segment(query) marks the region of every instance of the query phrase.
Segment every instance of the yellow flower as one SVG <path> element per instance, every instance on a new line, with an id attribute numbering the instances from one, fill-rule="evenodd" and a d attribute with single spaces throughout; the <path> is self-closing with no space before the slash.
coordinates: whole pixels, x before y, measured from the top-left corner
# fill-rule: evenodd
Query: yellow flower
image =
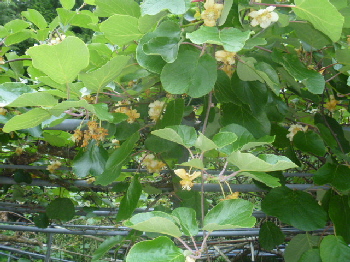
<path id="1" fill-rule="evenodd" d="M 223 62 L 225 64 L 231 65 L 235 63 L 235 60 L 236 52 L 231 52 L 224 50 L 220 50 L 215 52 L 215 59 L 220 62 Z"/>
<path id="2" fill-rule="evenodd" d="M 119 104 L 115 105 L 119 107 L 115 110 L 115 112 L 120 113 L 127 113 L 125 112 L 129 111 L 129 107 L 126 105 L 130 105 L 131 103 L 130 101 L 124 100 L 122 101 L 118 101 L 118 103 Z"/>
<path id="3" fill-rule="evenodd" d="M 332 95 L 331 94 L 330 99 L 325 105 L 325 109 L 326 107 L 329 111 L 333 112 L 335 109 L 337 105 L 338 103 L 339 105 L 339 101 L 333 98 L 335 97 Z"/>
<path id="4" fill-rule="evenodd" d="M 297 124 L 295 125 L 291 125 L 289 129 L 288 130 L 290 133 L 285 137 L 289 138 L 290 141 L 293 141 L 293 138 L 295 134 L 299 131 L 303 131 L 303 132 L 307 131 L 308 127 L 308 126 L 303 127 L 302 125 Z"/>
<path id="5" fill-rule="evenodd" d="M 18 155 L 18 156 L 22 154 L 24 149 L 20 147 L 17 147 L 15 151 L 16 155 Z"/>
<path id="6" fill-rule="evenodd" d="M 140 118 L 140 114 L 138 113 L 136 109 L 131 109 L 133 110 L 129 110 L 125 113 L 129 118 L 127 120 L 128 123 L 134 123 L 136 119 Z"/>
<path id="7" fill-rule="evenodd" d="M 47 170 L 51 172 L 49 173 L 52 173 L 62 165 L 63 164 L 59 161 L 54 161 L 52 162 L 51 163 L 51 164 L 47 166 Z"/>
<path id="8" fill-rule="evenodd" d="M 1 107 L 0 108 L 0 115 L 1 115 L 5 116 L 7 112 L 7 110 Z"/>
<path id="9" fill-rule="evenodd" d="M 154 158 L 156 157 L 152 154 L 148 154 L 146 157 L 144 153 L 141 157 L 143 160 L 142 164 L 146 167 L 148 172 L 151 173 L 159 173 L 166 165 L 162 162 Z"/>
<path id="10" fill-rule="evenodd" d="M 157 100 L 152 103 L 149 104 L 149 108 L 150 108 L 148 112 L 151 119 L 155 122 L 159 119 L 163 110 L 164 104 L 165 103 L 158 100 Z"/>
<path id="11" fill-rule="evenodd" d="M 191 189 L 193 186 L 194 185 L 192 181 L 196 178 L 201 175 L 201 172 L 197 171 L 195 172 L 191 175 L 188 173 L 187 173 L 185 169 L 176 169 L 178 170 L 174 170 L 175 174 L 181 178 L 180 184 L 182 185 L 182 189 L 187 190 L 191 190 Z"/>
<path id="12" fill-rule="evenodd" d="M 215 0 L 207 0 L 205 4 L 204 3 L 204 7 L 206 10 L 202 12 L 201 17 L 204 21 L 204 25 L 207 26 L 211 27 L 216 26 L 216 22 L 219 18 L 221 14 L 221 12 L 224 6 L 223 4 L 218 4 L 213 1 Z"/>
<path id="13" fill-rule="evenodd" d="M 88 184 L 91 184 L 96 181 L 96 178 L 94 177 L 89 177 L 91 178 L 87 178 L 86 181 Z"/>
<path id="14" fill-rule="evenodd" d="M 248 16 L 252 17 L 253 19 L 250 24 L 254 27 L 258 25 L 260 25 L 261 28 L 266 28 L 271 25 L 271 23 L 278 21 L 279 17 L 277 13 L 276 13 L 272 11 L 276 8 L 274 6 L 270 6 L 265 9 L 261 9 L 257 11 L 253 11 L 248 14 Z"/>
<path id="15" fill-rule="evenodd" d="M 233 199 L 238 199 L 239 197 L 239 192 L 235 192 L 231 194 L 226 196 L 223 200 L 222 198 L 221 201 L 223 201 Z"/>

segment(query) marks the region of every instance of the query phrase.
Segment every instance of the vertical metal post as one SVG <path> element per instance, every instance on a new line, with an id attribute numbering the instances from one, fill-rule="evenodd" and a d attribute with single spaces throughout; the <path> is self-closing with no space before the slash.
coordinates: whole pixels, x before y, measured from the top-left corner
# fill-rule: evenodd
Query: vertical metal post
<path id="1" fill-rule="evenodd" d="M 53 235 L 55 234 L 52 233 L 48 233 L 47 248 L 45 259 L 45 262 L 50 262 L 51 260 L 50 255 L 51 257 L 51 248 L 53 239 Z"/>
<path id="2" fill-rule="evenodd" d="M 10 252 L 8 256 L 8 258 L 7 262 L 11 262 L 11 258 L 12 252 Z"/>

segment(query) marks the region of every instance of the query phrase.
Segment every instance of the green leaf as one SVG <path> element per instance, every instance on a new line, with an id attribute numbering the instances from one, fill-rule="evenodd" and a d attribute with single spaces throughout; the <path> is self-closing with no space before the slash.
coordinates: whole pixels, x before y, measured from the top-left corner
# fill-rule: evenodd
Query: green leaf
<path id="1" fill-rule="evenodd" d="M 177 59 L 173 63 L 165 65 L 161 73 L 161 81 L 165 90 L 172 94 L 181 94 L 186 93 L 193 98 L 197 98 L 207 94 L 213 89 L 217 76 L 216 61 L 213 57 L 206 55 L 200 56 L 200 51 L 188 50 L 180 50 Z"/>
<path id="2" fill-rule="evenodd" d="M 189 9 L 190 5 L 190 0 L 174 0 L 170 1 L 166 0 L 144 0 L 141 5 L 141 9 L 142 15 L 155 15 L 161 11 L 165 10 L 169 10 L 169 12 L 176 15 L 180 15 L 183 14 Z"/>
<path id="3" fill-rule="evenodd" d="M 12 118 L 4 125 L 3 130 L 6 134 L 12 131 L 30 128 L 36 127 L 44 121 L 50 118 L 51 114 L 46 110 L 39 108 L 35 108 L 23 114 L 19 115 L 17 115 Z"/>
<path id="4" fill-rule="evenodd" d="M 338 41 L 341 35 L 343 25 L 344 21 L 344 18 L 332 4 L 327 0 L 295 0 L 295 4 L 296 6 L 293 10 L 297 16 L 312 23 L 315 28 L 319 30 L 325 34 L 334 42 Z"/>
<path id="5" fill-rule="evenodd" d="M 238 174 L 250 177 L 267 185 L 268 187 L 272 187 L 272 188 L 276 187 L 281 186 L 280 182 L 278 177 L 274 177 L 266 173 L 262 172 L 242 172 Z"/>
<path id="6" fill-rule="evenodd" d="M 217 146 L 212 140 L 208 138 L 200 132 L 199 133 L 198 137 L 195 143 L 195 147 L 199 149 L 203 152 L 209 151 L 218 147 Z"/>
<path id="7" fill-rule="evenodd" d="M 72 219 L 73 218 L 75 214 L 75 210 L 74 205 L 71 199 L 67 198 L 56 198 L 55 200 L 51 201 L 47 207 L 46 208 L 46 212 L 47 216 L 51 219 L 56 219 L 64 221 L 68 221 Z"/>
<path id="8" fill-rule="evenodd" d="M 240 170 L 245 171 L 257 171 L 266 172 L 282 170 L 294 168 L 298 166 L 289 159 L 287 157 L 270 154 L 262 154 L 257 157 L 250 153 L 243 153 L 239 151 L 235 151 L 226 159 L 231 163 L 237 166 Z"/>
<path id="9" fill-rule="evenodd" d="M 45 130 L 42 134 L 46 142 L 47 142 L 51 145 L 59 147 L 68 146 L 73 146 L 74 144 L 75 143 L 71 140 L 70 139 L 72 135 L 67 132 L 59 130 Z"/>
<path id="10" fill-rule="evenodd" d="M 58 104 L 50 109 L 49 110 L 50 113 L 55 116 L 58 117 L 65 111 L 69 109 L 77 107 L 78 108 L 84 108 L 88 110 L 93 113 L 95 113 L 95 109 L 93 105 L 89 104 L 88 103 L 85 99 L 82 99 L 78 101 L 64 101 Z"/>
<path id="11" fill-rule="evenodd" d="M 169 102 L 166 107 L 166 110 L 163 116 L 159 125 L 160 128 L 164 128 L 168 126 L 176 125 L 180 125 L 182 121 L 183 115 L 184 114 L 185 102 L 183 99 L 179 98 Z"/>
<path id="12" fill-rule="evenodd" d="M 132 16 L 128 15 L 121 15 L 117 14 L 110 17 L 105 21 L 100 24 L 100 30 L 105 34 L 106 38 L 114 44 L 119 45 L 117 46 L 122 46 L 132 41 L 136 41 L 144 35 L 138 30 L 138 19 Z"/>
<path id="13" fill-rule="evenodd" d="M 45 214 L 47 213 L 39 213 L 38 215 L 34 216 L 33 220 L 36 227 L 41 228 L 46 228 L 48 227 L 50 223 L 49 224 L 49 219 L 47 215 Z"/>
<path id="14" fill-rule="evenodd" d="M 17 32 L 6 37 L 4 41 L 7 46 L 13 45 L 21 42 L 31 37 L 32 37 L 32 32 L 28 30 L 22 30 L 24 31 Z"/>
<path id="15" fill-rule="evenodd" d="M 264 199 L 261 204 L 262 209 L 265 213 L 269 215 L 278 217 L 282 222 L 287 223 L 301 230 L 310 231 L 322 228 L 326 225 L 327 215 L 324 210 L 311 195 L 305 192 L 300 191 L 296 190 L 292 190 L 287 187 L 277 187 L 279 188 L 274 188 L 268 193 Z"/>
<path id="16" fill-rule="evenodd" d="M 124 238 L 123 236 L 115 236 L 107 238 L 102 244 L 99 245 L 99 246 L 95 251 L 93 254 L 92 258 L 92 262 L 96 262 L 100 261 L 108 251 L 118 244 L 122 242 Z"/>
<path id="17" fill-rule="evenodd" d="M 215 134 L 213 138 L 213 141 L 217 146 L 219 148 L 226 146 L 233 143 L 234 142 L 238 139 L 238 137 L 235 133 L 231 132 L 220 132 L 216 134 Z"/>
<path id="18" fill-rule="evenodd" d="M 73 167 L 73 171 L 78 177 L 83 178 L 89 175 L 96 176 L 103 174 L 104 169 L 108 156 L 107 152 L 102 146 L 98 146 L 95 141 L 91 141 L 85 151 L 81 150 L 74 159 L 72 169 Z"/>
<path id="19" fill-rule="evenodd" d="M 345 262 L 350 261 L 350 247 L 344 242 L 343 238 L 339 236 L 330 235 L 325 237 L 324 238 L 320 245 L 320 253 L 322 261 L 330 261 Z"/>
<path id="20" fill-rule="evenodd" d="M 134 144 L 139 140 L 139 132 L 137 131 L 132 135 L 118 148 L 111 154 L 106 163 L 105 170 L 97 179 L 95 183 L 103 185 L 107 185 L 114 181 L 120 174 L 121 168 L 124 162 L 129 156 L 134 148 Z"/>
<path id="21" fill-rule="evenodd" d="M 249 39 L 251 32 L 249 31 L 245 31 L 243 32 L 238 29 L 234 28 L 226 28 L 220 31 L 217 27 L 213 27 L 201 26 L 199 29 L 191 33 L 187 33 L 186 36 L 188 38 L 195 44 L 202 44 L 207 43 L 212 44 L 223 45 L 224 49 L 231 52 L 237 52 L 243 49 L 245 42 Z"/>
<path id="22" fill-rule="evenodd" d="M 15 171 L 13 178 L 16 183 L 21 183 L 23 182 L 27 184 L 31 184 L 32 182 L 32 177 L 30 173 L 26 173 L 22 170 L 17 170 L 19 171 Z"/>
<path id="23" fill-rule="evenodd" d="M 138 179 L 138 175 L 135 175 L 132 180 L 130 185 L 126 193 L 122 199 L 120 203 L 120 206 L 116 219 L 118 221 L 124 220 L 130 218 L 137 206 L 140 197 L 142 192 L 142 186 Z"/>
<path id="24" fill-rule="evenodd" d="M 139 4 L 132 0 L 97 0 L 95 1 L 96 7 L 95 14 L 100 17 L 109 17 L 115 14 L 126 15 L 132 16 L 138 18 L 140 15 L 140 9 Z"/>
<path id="25" fill-rule="evenodd" d="M 175 224 L 180 223 L 176 217 L 163 212 L 157 211 L 152 211 L 152 212 L 136 214 L 123 224 L 126 226 L 140 231 L 147 232 L 153 232 L 170 235 L 174 237 L 178 237 L 182 236 L 182 232 L 178 229 L 180 228 Z"/>
<path id="26" fill-rule="evenodd" d="M 304 253 L 303 254 L 298 262 L 322 262 L 320 255 L 320 250 L 317 248 L 313 248 L 308 250 Z"/>
<path id="27" fill-rule="evenodd" d="M 312 131 L 309 131 L 305 132 L 298 132 L 293 138 L 293 142 L 294 144 L 299 150 L 317 155 L 323 157 L 326 152 L 326 148 L 323 141 L 320 136 L 316 133 Z"/>
<path id="28" fill-rule="evenodd" d="M 337 196 L 332 196 L 330 201 L 329 204 L 329 208 L 328 212 L 331 219 L 334 225 L 336 235 L 339 236 L 343 237 L 346 243 L 349 244 L 350 242 L 350 213 L 349 200 L 349 196 L 343 195 L 345 196 L 335 195 Z"/>
<path id="29" fill-rule="evenodd" d="M 4 83 L 0 85 L 0 106 L 2 107 L 6 106 L 17 99 L 19 97 L 23 94 L 26 93 L 30 93 L 34 91 L 33 89 L 26 85 L 22 83 L 17 82 L 9 83 L 11 82 L 7 83 Z"/>
<path id="30" fill-rule="evenodd" d="M 297 262 L 301 260 L 299 260 L 306 251 L 310 250 L 319 245 L 320 237 L 318 236 L 313 236 L 309 234 L 299 234 L 292 238 L 292 239 L 288 244 L 285 251 L 284 257 L 286 262 Z"/>
<path id="31" fill-rule="evenodd" d="M 168 262 L 182 262 L 185 260 L 185 256 L 183 255 L 183 251 L 179 248 L 167 237 L 162 236 L 153 240 L 143 241 L 136 244 L 131 248 L 126 258 L 126 262 L 132 262 L 136 261 L 151 262 L 157 261 Z"/>
<path id="32" fill-rule="evenodd" d="M 62 6 L 64 9 L 68 9 L 69 10 L 73 8 L 75 4 L 75 0 L 60 0 L 60 2 Z"/>
<path id="33" fill-rule="evenodd" d="M 5 29 L 10 33 L 15 33 L 23 30 L 24 29 L 28 28 L 31 24 L 30 23 L 20 19 L 15 19 L 10 21 L 4 25 Z"/>
<path id="34" fill-rule="evenodd" d="M 178 218 L 179 219 L 182 232 L 187 236 L 194 236 L 198 234 L 198 225 L 196 219 L 196 214 L 195 210 L 190 208 L 184 207 L 179 207 L 175 209 L 174 209 L 172 213 L 172 215 Z"/>
<path id="35" fill-rule="evenodd" d="M 64 84 L 73 82 L 78 74 L 81 70 L 88 66 L 89 62 L 89 53 L 88 49 L 83 41 L 76 37 L 68 37 L 58 44 L 53 46 L 45 45 L 41 45 L 32 47 L 27 50 L 28 55 L 30 55 L 33 60 L 32 62 L 34 67 L 40 70 L 49 76 L 51 79 L 60 84 Z"/>
<path id="36" fill-rule="evenodd" d="M 163 17 L 167 15 L 167 11 L 163 11 L 155 15 L 145 15 L 139 18 L 139 28 L 140 32 L 145 33 L 152 31 L 156 27 L 158 23 Z"/>
<path id="37" fill-rule="evenodd" d="M 320 49 L 328 45 L 332 44 L 332 41 L 325 35 L 319 31 L 314 28 L 311 24 L 302 23 L 291 23 L 290 25 L 294 30 L 298 38 L 315 48 Z"/>
<path id="38" fill-rule="evenodd" d="M 275 51 L 272 55 L 273 60 L 283 65 L 283 66 L 289 73 L 291 75 L 297 80 L 302 82 L 311 93 L 316 94 L 322 94 L 324 90 L 325 85 L 325 81 L 323 76 L 319 73 L 313 70 L 309 70 L 303 63 L 301 63 L 297 55 L 289 53 L 284 53 Z"/>
<path id="39" fill-rule="evenodd" d="M 116 56 L 100 68 L 96 70 L 80 74 L 79 79 L 83 81 L 85 85 L 89 90 L 93 92 L 100 93 L 104 87 L 116 78 L 121 72 L 128 63 L 131 57 L 125 56 Z"/>
<path id="40" fill-rule="evenodd" d="M 23 11 L 21 14 L 25 17 L 30 21 L 34 23 L 39 29 L 43 29 L 47 27 L 47 23 L 45 19 L 41 13 L 34 9 L 28 9 L 27 11 Z"/>
<path id="41" fill-rule="evenodd" d="M 194 158 L 192 159 L 187 162 L 182 163 L 179 165 L 183 166 L 187 166 L 198 169 L 202 170 L 204 169 L 204 165 L 202 160 L 197 158 Z"/>
<path id="42" fill-rule="evenodd" d="M 251 202 L 241 199 L 234 199 L 230 200 L 226 200 L 221 202 L 208 212 L 204 219 L 203 230 L 211 231 L 218 230 L 232 229 L 237 228 L 249 228 L 254 226 L 256 219 L 252 215 L 253 209 L 253 205 Z"/>
<path id="43" fill-rule="evenodd" d="M 53 106 L 57 104 L 58 100 L 56 99 L 50 94 L 42 92 L 35 92 L 33 93 L 25 93 L 20 96 L 15 100 L 9 104 L 7 105 L 10 107 L 18 107 L 37 106 Z"/>
<path id="44" fill-rule="evenodd" d="M 324 164 L 321 168 L 317 170 L 314 176 L 314 182 L 319 185 L 327 184 L 329 183 L 337 189 L 341 191 L 345 191 L 350 189 L 350 171 L 349 167 L 342 165 L 337 165 L 329 163 Z"/>
<path id="45" fill-rule="evenodd" d="M 261 226 L 259 233 L 259 242 L 260 244 L 264 249 L 271 250 L 273 249 L 284 242 L 285 236 L 281 230 L 275 223 L 267 221 L 268 222 L 263 223 Z"/>
<path id="46" fill-rule="evenodd" d="M 197 139 L 197 135 L 195 129 L 192 127 L 181 125 L 177 125 L 179 126 L 174 126 L 167 128 L 152 131 L 151 133 L 164 139 L 177 143 L 186 147 L 190 147 L 194 145 Z"/>

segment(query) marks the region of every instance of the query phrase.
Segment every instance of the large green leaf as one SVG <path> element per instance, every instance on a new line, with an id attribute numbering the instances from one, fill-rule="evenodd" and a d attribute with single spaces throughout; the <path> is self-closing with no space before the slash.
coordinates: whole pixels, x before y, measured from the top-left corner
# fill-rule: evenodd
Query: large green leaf
<path id="1" fill-rule="evenodd" d="M 10 83 L 4 83 L 0 85 L 0 106 L 2 107 L 6 106 L 17 99 L 19 97 L 23 94 L 25 93 L 29 93 L 34 92 L 34 90 L 28 86 L 22 83 L 16 82 L 12 82 L 14 83 L 8 82 Z"/>
<path id="2" fill-rule="evenodd" d="M 111 16 L 115 14 L 126 15 L 132 16 L 138 18 L 140 15 L 140 8 L 138 4 L 135 1 L 131 0 L 96 0 L 95 3 L 96 3 L 96 7 L 95 14 L 100 17 L 107 17 Z"/>
<path id="3" fill-rule="evenodd" d="M 179 237 L 182 236 L 182 232 L 180 230 L 178 226 L 179 221 L 176 217 L 163 212 L 157 211 L 152 211 L 152 212 L 136 214 L 124 223 L 125 226 L 141 231 L 148 232 L 153 232 L 165 234 L 175 237 Z"/>
<path id="4" fill-rule="evenodd" d="M 320 136 L 316 133 L 312 131 L 308 131 L 306 132 L 298 132 L 293 138 L 293 142 L 296 147 L 301 150 L 305 152 L 311 153 L 322 157 L 326 152 L 326 148 L 323 141 Z"/>
<path id="5" fill-rule="evenodd" d="M 16 44 L 21 42 L 31 37 L 32 37 L 32 32 L 29 30 L 26 29 L 21 31 L 13 34 L 11 34 L 5 38 L 4 43 L 8 46 Z"/>
<path id="6" fill-rule="evenodd" d="M 250 153 L 243 153 L 239 151 L 235 151 L 226 159 L 231 163 L 237 166 L 240 170 L 245 171 L 257 171 L 266 172 L 282 170 L 294 168 L 298 166 L 289 159 L 287 157 L 270 154 L 260 155 L 257 157 Z"/>
<path id="7" fill-rule="evenodd" d="M 253 178 L 253 179 L 263 183 L 267 185 L 269 187 L 276 187 L 281 186 L 280 182 L 278 177 L 275 177 L 263 172 L 241 172 L 240 175 L 241 175 Z"/>
<path id="8" fill-rule="evenodd" d="M 117 14 L 110 17 L 105 21 L 100 24 L 100 30 L 105 34 L 106 38 L 112 42 L 112 43 L 117 45 L 122 46 L 132 41 L 135 41 L 142 37 L 143 34 L 139 31 L 138 26 L 138 19 L 132 16 L 128 15 L 121 15 Z"/>
<path id="9" fill-rule="evenodd" d="M 100 68 L 91 72 L 81 73 L 78 78 L 83 81 L 85 85 L 90 91 L 98 93 L 101 92 L 104 87 L 118 76 L 127 64 L 131 57 L 125 56 L 116 56 Z"/>
<path id="10" fill-rule="evenodd" d="M 46 208 L 46 212 L 47 216 L 51 219 L 56 219 L 64 221 L 68 221 L 72 219 L 73 218 L 75 214 L 75 210 L 74 205 L 71 199 L 67 198 L 56 198 L 55 200 L 51 201 L 47 207 Z"/>
<path id="11" fill-rule="evenodd" d="M 238 137 L 235 133 L 231 132 L 220 132 L 216 134 L 215 134 L 213 138 L 213 141 L 217 146 L 219 148 L 226 146 L 233 143 L 234 142 L 238 139 Z"/>
<path id="12" fill-rule="evenodd" d="M 108 238 L 101 244 L 99 246 L 94 252 L 92 258 L 92 262 L 99 262 L 104 256 L 107 252 L 115 246 L 123 241 L 124 237 L 122 236 L 114 236 Z"/>
<path id="13" fill-rule="evenodd" d="M 192 127 L 187 126 L 183 125 L 177 125 L 179 126 L 174 126 L 167 128 L 152 131 L 151 133 L 164 139 L 177 143 L 186 147 L 190 147 L 195 145 L 197 139 L 197 135 L 195 129 Z"/>
<path id="14" fill-rule="evenodd" d="M 268 222 L 263 223 L 261 226 L 259 233 L 259 242 L 260 244 L 264 249 L 271 250 L 273 249 L 284 242 L 285 236 L 281 230 L 275 223 L 267 221 Z"/>
<path id="15" fill-rule="evenodd" d="M 311 93 L 318 94 L 322 94 L 324 90 L 325 85 L 325 81 L 323 76 L 316 71 L 308 69 L 303 63 L 302 64 L 296 54 L 284 53 L 275 51 L 272 56 L 273 60 L 283 65 L 283 66 L 289 73 L 291 75 L 297 80 L 302 82 Z"/>
<path id="16" fill-rule="evenodd" d="M 173 63 L 165 65 L 161 73 L 161 81 L 165 90 L 172 94 L 181 94 L 186 93 L 190 96 L 196 98 L 208 94 L 214 87 L 217 76 L 217 64 L 215 59 L 208 55 L 200 56 L 200 51 L 196 50 L 180 50 L 177 59 Z"/>
<path id="17" fill-rule="evenodd" d="M 308 250 L 304 253 L 303 254 L 298 262 L 322 262 L 320 254 L 320 249 L 318 248 L 313 248 Z"/>
<path id="18" fill-rule="evenodd" d="M 312 23 L 314 27 L 322 32 L 328 36 L 331 40 L 335 42 L 339 40 L 343 28 L 344 18 L 332 4 L 327 0 L 295 0 L 295 4 L 296 6 L 293 10 L 297 16 Z"/>
<path id="19" fill-rule="evenodd" d="M 320 253 L 322 260 L 322 261 L 327 262 L 335 261 L 340 262 L 345 262 L 350 261 L 350 248 L 345 242 L 341 236 L 338 236 L 330 235 L 325 237 L 322 241 L 320 245 Z"/>
<path id="20" fill-rule="evenodd" d="M 83 41 L 76 37 L 69 36 L 60 43 L 56 45 L 52 46 L 46 45 L 41 45 L 32 47 L 27 50 L 27 54 L 31 56 L 32 60 L 33 66 L 48 75 L 51 79 L 60 84 L 64 84 L 73 82 L 78 74 L 81 70 L 88 66 L 89 62 L 89 52 L 87 47 Z"/>
<path id="21" fill-rule="evenodd" d="M 134 144 L 138 141 L 139 137 L 139 132 L 137 131 L 132 135 L 118 148 L 111 154 L 106 163 L 105 170 L 96 180 L 96 184 L 107 185 L 115 180 L 120 174 L 121 169 L 122 165 L 124 162 L 129 156 L 134 148 Z"/>
<path id="22" fill-rule="evenodd" d="M 85 177 L 89 175 L 97 176 L 103 173 L 104 169 L 108 156 L 107 152 L 102 146 L 98 146 L 95 141 L 91 141 L 85 151 L 81 150 L 74 159 L 73 164 L 73 172 L 79 177 Z"/>
<path id="23" fill-rule="evenodd" d="M 136 244 L 131 248 L 126 258 L 126 262 L 136 262 L 134 261 L 151 262 L 159 261 L 166 262 L 182 262 L 185 260 L 185 256 L 183 255 L 183 251 L 179 248 L 167 237 L 162 236 L 153 240 L 143 241 Z"/>
<path id="24" fill-rule="evenodd" d="M 208 138 L 200 132 L 199 133 L 199 134 L 195 144 L 195 147 L 199 149 L 203 152 L 209 151 L 218 147 L 217 146 L 212 140 Z"/>
<path id="25" fill-rule="evenodd" d="M 211 44 L 223 45 L 224 49 L 231 52 L 237 52 L 243 49 L 245 42 L 249 39 L 251 32 L 249 31 L 245 31 L 243 32 L 238 29 L 234 28 L 226 28 L 220 31 L 217 27 L 212 27 L 202 26 L 197 30 L 185 36 L 190 39 L 193 43 L 198 44 L 208 43 Z"/>
<path id="26" fill-rule="evenodd" d="M 28 28 L 31 24 L 30 23 L 20 19 L 15 19 L 6 23 L 4 26 L 9 32 L 14 33 L 21 31 L 24 29 Z"/>
<path id="27" fill-rule="evenodd" d="M 269 215 L 278 217 L 282 222 L 287 223 L 301 230 L 309 231 L 319 229 L 324 227 L 326 223 L 327 218 L 327 214 L 324 210 L 311 195 L 305 192 L 300 191 L 296 190 L 292 190 L 287 187 L 277 187 L 279 188 L 274 188 L 268 193 L 264 199 L 261 204 L 262 209 L 265 213 Z"/>
<path id="28" fill-rule="evenodd" d="M 158 13 L 163 10 L 170 10 L 168 11 L 172 13 L 178 15 L 183 14 L 189 9 L 190 5 L 190 0 L 170 0 L 172 1 L 166 0 L 144 0 L 141 5 L 141 9 L 142 15 L 155 15 Z"/>
<path id="29" fill-rule="evenodd" d="M 314 176 L 314 182 L 319 185 L 328 184 L 329 182 L 333 186 L 339 190 L 344 190 L 342 191 L 349 190 L 350 188 L 350 170 L 348 166 L 332 164 L 331 163 L 327 163 L 317 170 Z"/>
<path id="30" fill-rule="evenodd" d="M 25 93 L 20 96 L 15 100 L 9 104 L 7 105 L 10 107 L 18 107 L 37 106 L 53 106 L 57 104 L 58 100 L 56 99 L 50 94 L 42 92 L 35 92 L 33 93 Z"/>
<path id="31" fill-rule="evenodd" d="M 350 213 L 349 200 L 349 196 L 345 196 L 335 195 L 337 196 L 332 196 L 330 201 L 329 204 L 329 215 L 334 225 L 335 229 L 336 235 L 339 236 L 343 237 L 346 243 L 349 244 L 350 242 Z"/>
<path id="32" fill-rule="evenodd" d="M 149 32 L 154 30 L 158 23 L 163 17 L 167 15 L 167 11 L 163 11 L 155 15 L 143 15 L 143 16 L 139 18 L 139 28 L 140 32 L 145 33 Z"/>
<path id="33" fill-rule="evenodd" d="M 249 228 L 254 226 L 256 219 L 252 215 L 253 209 L 253 205 L 251 202 L 241 199 L 234 199 L 230 200 L 226 200 L 221 202 L 211 210 L 208 213 L 205 217 L 203 226 L 203 230 L 211 231 L 218 230 L 230 229 L 239 228 Z"/>
<path id="34" fill-rule="evenodd" d="M 284 257 L 286 262 L 299 262 L 303 254 L 309 250 L 319 245 L 320 237 L 318 236 L 313 236 L 309 234 L 300 234 L 298 235 L 297 235 L 289 242 L 287 247 L 285 251 Z"/>
<path id="35" fill-rule="evenodd" d="M 142 186 L 138 179 L 138 175 L 135 175 L 132 180 L 131 184 L 130 184 L 126 193 L 122 199 L 120 203 L 119 211 L 118 211 L 116 219 L 117 221 L 124 220 L 130 218 L 137 206 L 140 197 L 142 192 Z"/>
<path id="36" fill-rule="evenodd" d="M 50 118 L 51 114 L 46 110 L 39 108 L 35 108 L 23 114 L 19 115 L 17 115 L 12 118 L 4 125 L 3 130 L 4 132 L 8 133 L 12 131 L 30 128 L 36 127 L 44 121 Z"/>
<path id="37" fill-rule="evenodd" d="M 178 218 L 179 219 L 182 232 L 187 236 L 193 236 L 197 235 L 198 231 L 198 225 L 196 219 L 196 212 L 194 209 L 185 207 L 179 207 L 175 209 L 174 209 L 172 213 L 172 215 Z"/>

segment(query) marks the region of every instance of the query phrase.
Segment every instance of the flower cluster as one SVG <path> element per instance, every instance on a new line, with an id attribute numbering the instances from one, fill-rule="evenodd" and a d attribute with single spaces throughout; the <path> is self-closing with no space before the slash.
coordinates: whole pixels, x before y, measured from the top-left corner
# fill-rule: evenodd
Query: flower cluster
<path id="1" fill-rule="evenodd" d="M 232 65 L 236 63 L 235 62 L 236 52 L 231 52 L 224 50 L 220 50 L 215 52 L 215 59 L 220 62 L 223 62 L 224 64 L 222 68 L 221 68 L 227 75 L 231 76 L 233 72 L 233 70 Z"/>
<path id="2" fill-rule="evenodd" d="M 174 170 L 174 173 L 182 179 L 180 182 L 181 185 L 183 190 L 191 190 L 191 189 L 193 186 L 194 185 L 192 181 L 196 178 L 200 176 L 201 174 L 202 173 L 198 171 L 194 172 L 191 176 L 189 173 L 187 173 L 185 169 L 176 169 L 178 170 Z"/>
<path id="3" fill-rule="evenodd" d="M 164 106 L 164 102 L 162 102 L 158 100 L 157 100 L 152 103 L 149 104 L 149 108 L 150 108 L 148 112 L 149 115 L 152 120 L 152 121 L 156 122 L 161 116 Z"/>
<path id="4" fill-rule="evenodd" d="M 339 101 L 335 99 L 333 95 L 332 96 L 331 94 L 330 99 L 326 104 L 325 102 L 325 108 L 326 108 L 330 111 L 332 112 L 336 110 L 335 109 L 337 105 L 338 103 L 339 105 Z"/>
<path id="5" fill-rule="evenodd" d="M 24 149 L 20 147 L 17 147 L 15 151 L 15 154 L 19 156 L 20 155 L 23 153 Z"/>
<path id="6" fill-rule="evenodd" d="M 114 111 L 118 113 L 123 113 L 127 115 L 128 117 L 127 122 L 130 123 L 134 123 L 136 119 L 140 118 L 140 114 L 138 113 L 136 109 L 132 109 L 132 107 L 128 105 L 132 104 L 129 102 L 131 101 L 124 100 L 122 101 L 118 101 L 118 105 L 117 103 L 118 108 Z"/>
<path id="7" fill-rule="evenodd" d="M 239 192 L 235 192 L 231 194 L 226 196 L 223 200 L 222 198 L 221 201 L 229 200 L 234 199 L 238 199 L 239 197 Z"/>
<path id="8" fill-rule="evenodd" d="M 143 154 L 141 157 L 142 161 L 142 165 L 146 167 L 147 171 L 150 173 L 159 173 L 166 165 L 162 162 L 154 158 L 156 157 L 152 154 L 148 154 L 148 155 Z"/>
<path id="9" fill-rule="evenodd" d="M 279 17 L 277 13 L 275 12 L 273 12 L 275 8 L 274 6 L 270 6 L 265 9 L 261 9 L 257 11 L 252 11 L 247 15 L 253 18 L 250 24 L 254 27 L 258 25 L 260 25 L 261 28 L 266 28 L 271 25 L 271 23 L 278 21 Z"/>
<path id="10" fill-rule="evenodd" d="M 308 126 L 304 126 L 304 128 L 302 125 L 296 124 L 295 125 L 291 125 L 289 129 L 288 128 L 289 134 L 286 135 L 287 139 L 288 137 L 290 141 L 293 141 L 293 138 L 295 134 L 299 131 L 301 131 L 306 132 L 308 128 Z"/>
<path id="11" fill-rule="evenodd" d="M 49 40 L 48 45 L 55 45 L 61 43 L 66 37 L 67 36 L 63 34 L 58 37 L 55 37 L 54 39 L 54 37 Z"/>
<path id="12" fill-rule="evenodd" d="M 223 4 L 218 4 L 213 0 L 207 0 L 205 4 L 204 5 L 205 10 L 202 12 L 201 17 L 204 21 L 204 25 L 207 26 L 212 27 L 216 26 L 216 23 L 220 16 L 224 6 Z"/>
<path id="13" fill-rule="evenodd" d="M 89 121 L 87 124 L 88 126 L 88 130 L 84 130 L 84 131 L 77 129 L 74 133 L 72 137 L 73 141 L 78 143 L 78 142 L 82 141 L 82 143 L 81 147 L 86 147 L 89 143 L 89 141 L 93 139 L 97 141 L 97 142 L 102 141 L 104 140 L 105 136 L 109 135 L 108 134 L 108 130 L 104 128 L 99 126 L 97 122 L 93 121 Z"/>
<path id="14" fill-rule="evenodd" d="M 53 172 L 60 167 L 61 167 L 62 163 L 61 162 L 56 160 L 57 161 L 52 161 L 51 164 L 47 166 L 47 170 L 51 173 L 55 173 Z"/>

